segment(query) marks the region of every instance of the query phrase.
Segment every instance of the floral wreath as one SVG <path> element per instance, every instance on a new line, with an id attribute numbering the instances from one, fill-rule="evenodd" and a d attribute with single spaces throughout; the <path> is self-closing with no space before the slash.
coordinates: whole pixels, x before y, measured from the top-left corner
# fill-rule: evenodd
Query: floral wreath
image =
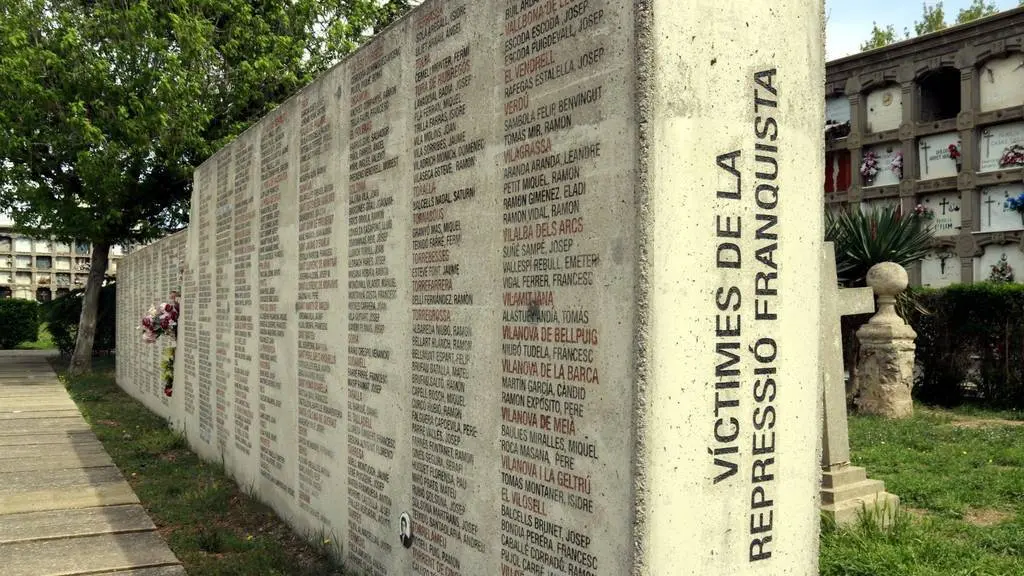
<path id="1" fill-rule="evenodd" d="M 999 162 L 999 166 L 1001 167 L 1024 166 L 1024 145 L 1018 144 L 1014 144 L 1004 150 Z"/>
<path id="2" fill-rule="evenodd" d="M 147 314 L 142 317 L 140 328 L 143 332 L 143 341 L 146 343 L 155 343 L 160 336 L 167 335 L 172 338 L 176 338 L 177 324 L 180 309 L 179 305 L 174 299 L 169 302 L 160 304 L 159 306 L 151 307 Z"/>
<path id="3" fill-rule="evenodd" d="M 867 183 L 871 181 L 879 174 L 878 159 L 877 155 L 872 151 L 866 151 L 860 169 L 860 173 Z"/>
<path id="4" fill-rule="evenodd" d="M 180 308 L 177 291 L 172 291 L 169 300 L 151 308 L 141 319 L 139 328 L 143 333 L 142 338 L 145 343 L 150 344 L 155 343 L 159 337 L 164 335 L 172 339 L 176 339 Z M 161 375 L 164 385 L 164 395 L 171 398 L 173 392 L 173 382 L 174 364 L 176 348 L 168 347 L 164 351 L 161 363 Z"/>
<path id="5" fill-rule="evenodd" d="M 902 151 L 897 151 L 894 155 L 890 163 L 889 169 L 895 174 L 898 180 L 903 180 L 903 160 L 904 160 Z"/>

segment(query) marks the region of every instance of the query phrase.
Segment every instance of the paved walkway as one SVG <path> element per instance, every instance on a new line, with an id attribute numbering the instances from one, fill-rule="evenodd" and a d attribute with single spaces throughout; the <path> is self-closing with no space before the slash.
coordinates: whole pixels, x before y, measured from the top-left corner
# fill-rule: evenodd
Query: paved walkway
<path id="1" fill-rule="evenodd" d="M 48 364 L 46 353 L 31 351 L 0 351 L 0 573 L 4 576 L 70 576 L 83 574 L 113 576 L 183 576 L 185 571 L 159 534 L 132 490 L 101 445 Z"/>

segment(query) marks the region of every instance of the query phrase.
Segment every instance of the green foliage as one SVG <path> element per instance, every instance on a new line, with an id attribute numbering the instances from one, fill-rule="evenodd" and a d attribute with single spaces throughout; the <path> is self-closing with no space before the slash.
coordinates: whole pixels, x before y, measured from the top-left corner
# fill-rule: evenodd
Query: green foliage
<path id="1" fill-rule="evenodd" d="M 947 28 L 943 4 L 940 0 L 930 7 L 926 2 L 922 4 L 922 20 L 914 22 L 914 29 L 917 36 L 942 30 Z M 999 10 L 996 4 L 982 0 L 973 0 L 968 7 L 959 10 L 954 24 L 963 24 L 981 18 L 997 14 Z M 874 21 L 870 38 L 861 45 L 861 52 L 886 46 L 897 41 L 896 32 L 891 24 L 882 29 Z M 1019 6 L 1024 6 L 1024 0 L 1020 0 Z M 905 32 L 904 37 L 909 39 L 909 33 Z"/>
<path id="2" fill-rule="evenodd" d="M 169 387 L 173 386 L 174 374 L 175 352 L 175 348 L 168 347 L 163 350 L 163 358 L 161 362 L 161 376 L 165 387 Z"/>
<path id="3" fill-rule="evenodd" d="M 917 35 L 922 35 L 938 31 L 946 28 L 945 17 L 943 2 L 939 1 L 930 7 L 927 3 L 922 3 L 922 20 L 914 23 L 914 28 Z"/>
<path id="4" fill-rule="evenodd" d="M 996 14 L 1000 11 L 994 3 L 987 3 L 982 0 L 972 0 L 972 3 L 966 8 L 960 10 L 956 20 L 956 24 L 963 24 L 981 18 Z M 1022 5 L 1024 5 L 1024 0 L 1022 0 Z"/>
<path id="5" fill-rule="evenodd" d="M 33 341 L 26 341 L 16 346 L 17 349 L 28 350 L 48 350 L 55 349 L 56 345 L 45 323 L 41 323 L 39 329 L 37 338 Z M 40 317 L 44 316 L 41 310 Z"/>
<path id="6" fill-rule="evenodd" d="M 106 269 L 106 250 L 114 244 L 147 241 L 187 221 L 192 168 L 365 39 L 369 30 L 390 21 L 408 7 L 408 0 L 265 0 L 219 0 L 108 2 L 73 0 L 22 0 L 0 3 L 0 165 L 0 212 L 10 212 L 17 229 L 31 235 L 86 240 L 94 244 L 93 268 Z M 86 297 L 86 313 L 81 316 L 80 344 L 71 368 L 75 373 L 88 370 L 97 281 L 94 276 Z"/>
<path id="7" fill-rule="evenodd" d="M 883 47 L 895 43 L 897 40 L 895 29 L 892 25 L 887 25 L 884 29 L 879 27 L 876 22 L 873 22 L 873 26 L 870 38 L 860 46 L 861 51 L 866 51 Z"/>
<path id="8" fill-rule="evenodd" d="M 874 265 L 883 262 L 893 262 L 905 266 L 924 257 L 929 250 L 932 231 L 926 220 L 915 214 L 905 215 L 897 208 L 884 208 L 867 212 L 855 209 L 841 212 L 837 215 L 826 211 L 825 240 L 835 243 L 837 274 L 841 283 L 846 286 L 864 286 L 867 272 Z"/>
<path id="9" fill-rule="evenodd" d="M 1020 537 L 1024 524 L 1024 426 L 994 420 L 1014 415 L 988 412 L 967 415 L 957 412 L 929 410 L 917 405 L 913 419 L 891 420 L 860 416 L 850 417 L 850 440 L 853 464 L 866 467 L 871 478 L 884 481 L 887 491 L 900 496 L 902 512 L 898 522 L 887 531 L 865 522 L 839 531 L 826 525 L 821 534 L 820 575 L 827 576 L 1002 576 L 1024 574 L 1024 541 Z"/>
<path id="10" fill-rule="evenodd" d="M 0 349 L 11 349 L 24 342 L 30 342 L 36 340 L 39 329 L 39 304 L 35 301 L 7 298 L 0 300 Z"/>
<path id="11" fill-rule="evenodd" d="M 163 419 L 123 392 L 114 380 L 112 359 L 104 358 L 97 361 L 95 373 L 77 377 L 62 376 L 70 394 L 108 453 L 156 524 L 160 526 L 167 542 L 190 576 L 339 576 L 352 573 L 333 563 L 320 545 L 310 545 L 267 506 L 246 495 L 219 465 L 205 462 L 188 449 L 187 440 Z"/>
<path id="12" fill-rule="evenodd" d="M 62 355 L 69 355 L 74 350 L 82 307 L 84 289 L 78 289 L 44 304 L 44 315 L 54 343 Z M 116 349 L 116 284 L 111 283 L 101 289 L 99 302 L 96 331 L 92 352 L 108 352 Z"/>
<path id="13" fill-rule="evenodd" d="M 192 168 L 363 41 L 371 29 L 393 19 L 409 7 L 407 0 L 392 0 L 381 5 L 374 0 L 265 0 L 198 0 L 186 2 L 84 2 L 80 0 L 23 0 L 0 5 L 0 156 L 0 210 L 10 210 L 18 229 L 63 240 L 86 239 L 100 246 L 155 238 L 186 220 Z"/>
<path id="14" fill-rule="evenodd" d="M 946 405 L 956 405 L 972 398 L 988 407 L 1024 409 L 1024 285 L 1003 283 L 977 283 L 968 285 L 956 285 L 940 290 L 917 290 L 917 299 L 930 313 L 909 314 L 908 320 L 918 334 L 916 356 L 921 371 L 915 386 L 915 394 L 924 401 Z M 967 380 L 977 387 L 972 393 L 965 392 L 962 385 Z"/>

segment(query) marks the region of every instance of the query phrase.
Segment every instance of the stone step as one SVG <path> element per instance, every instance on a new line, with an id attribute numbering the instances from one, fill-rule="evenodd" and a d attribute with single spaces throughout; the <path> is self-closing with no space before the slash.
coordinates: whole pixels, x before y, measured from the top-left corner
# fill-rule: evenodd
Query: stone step
<path id="1" fill-rule="evenodd" d="M 867 496 L 885 491 L 885 487 L 884 482 L 877 480 L 871 480 L 869 479 L 840 486 L 835 489 L 821 490 L 822 502 L 826 504 L 841 503 L 845 501 Z"/>
<path id="2" fill-rule="evenodd" d="M 862 514 L 866 513 L 874 516 L 877 522 L 884 526 L 891 524 L 898 510 L 900 502 L 898 496 L 885 492 L 879 492 L 874 494 L 841 502 L 837 504 L 828 504 L 821 507 L 822 512 L 834 519 L 837 525 L 844 526 L 856 523 Z"/>
<path id="3" fill-rule="evenodd" d="M 833 488 L 847 484 L 859 482 L 867 479 L 867 473 L 865 468 L 857 466 L 846 466 L 838 469 L 823 472 L 821 482 L 822 488 Z"/>

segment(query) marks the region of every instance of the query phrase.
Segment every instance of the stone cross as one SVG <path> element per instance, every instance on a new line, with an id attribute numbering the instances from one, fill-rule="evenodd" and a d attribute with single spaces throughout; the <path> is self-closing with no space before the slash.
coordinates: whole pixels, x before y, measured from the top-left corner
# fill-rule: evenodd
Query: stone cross
<path id="1" fill-rule="evenodd" d="M 991 141 L 993 134 L 991 131 L 986 129 L 984 132 L 984 137 L 986 141 L 986 152 L 985 156 L 987 160 L 991 155 L 991 151 L 990 149 L 991 145 Z"/>
<path id="2" fill-rule="evenodd" d="M 942 215 L 946 215 L 947 211 L 947 207 L 951 204 L 947 198 L 943 198 L 942 202 L 939 203 L 943 210 Z"/>
<path id="3" fill-rule="evenodd" d="M 988 225 L 991 226 L 991 205 L 995 203 L 995 200 L 993 200 L 990 195 L 988 199 L 985 203 L 987 205 L 988 221 Z"/>
<path id="4" fill-rule="evenodd" d="M 929 174 L 928 155 L 927 151 L 931 146 L 926 142 L 922 142 L 920 146 L 924 152 L 923 156 L 924 162 L 924 170 L 925 174 Z"/>
<path id="5" fill-rule="evenodd" d="M 834 247 L 830 241 L 824 244 L 821 278 L 821 311 L 822 333 L 819 342 L 821 357 L 824 413 L 822 436 L 822 468 L 828 468 L 849 463 L 850 457 L 843 360 L 842 337 L 840 320 L 842 316 L 871 313 L 875 311 L 873 290 L 869 287 L 841 289 L 838 285 Z"/>

